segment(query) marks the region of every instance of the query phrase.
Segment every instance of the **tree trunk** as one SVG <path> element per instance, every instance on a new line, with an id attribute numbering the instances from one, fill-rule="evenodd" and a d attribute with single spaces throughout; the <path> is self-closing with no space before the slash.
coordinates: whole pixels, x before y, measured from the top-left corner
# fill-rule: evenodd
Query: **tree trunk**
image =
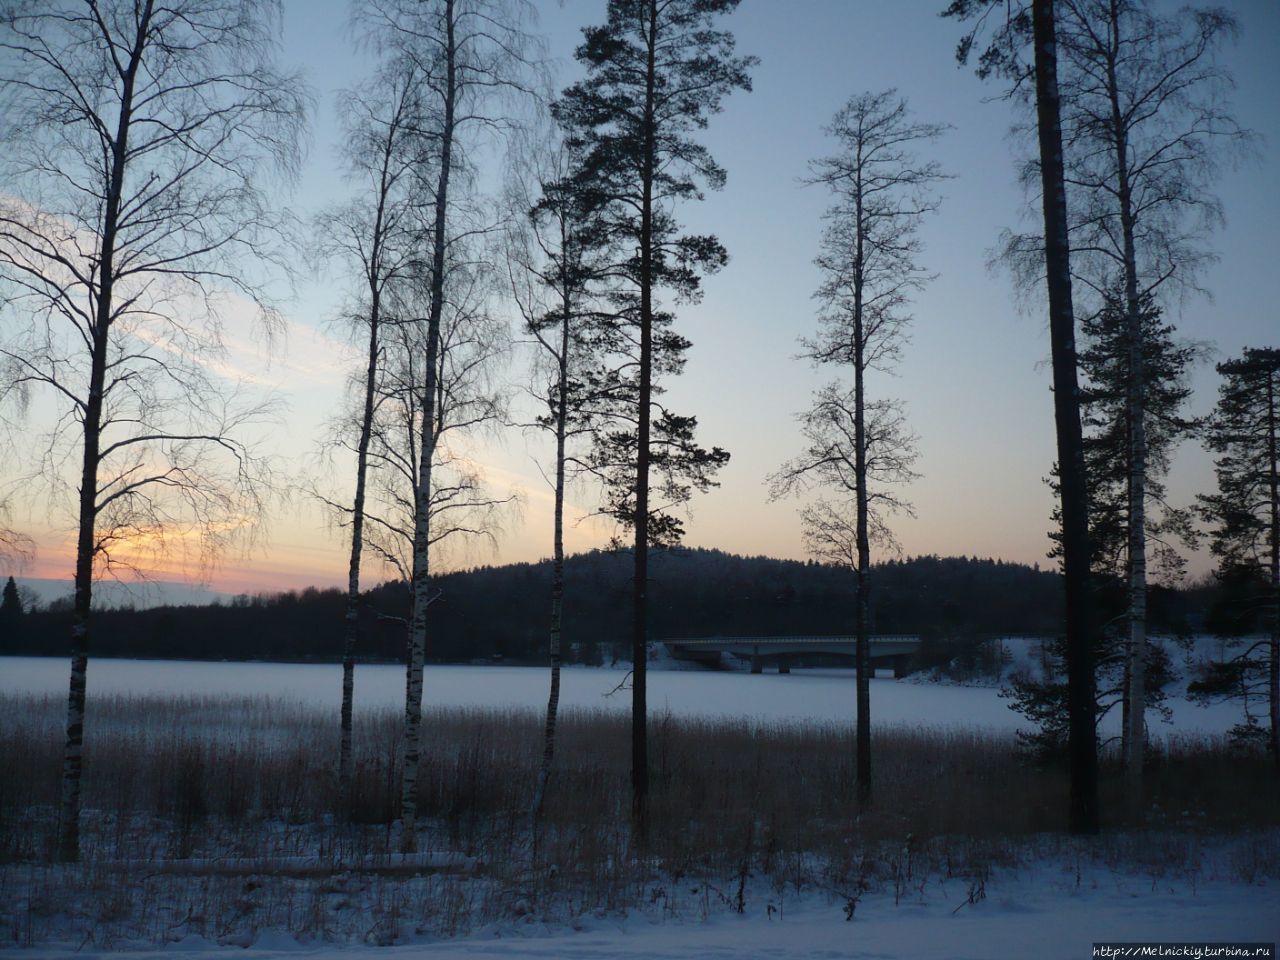
<path id="1" fill-rule="evenodd" d="M 58 857 L 65 863 L 79 860 L 79 825 L 84 724 L 86 703 L 89 626 L 92 603 L 93 563 L 96 550 L 95 527 L 97 512 L 97 470 L 99 458 L 103 385 L 105 377 L 108 311 L 110 284 L 108 279 L 102 284 L 103 295 L 99 302 L 97 335 L 94 340 L 89 397 L 84 416 L 84 440 L 74 592 L 74 611 L 71 638 L 71 668 L 68 699 L 58 846 Z M 109 276 L 110 258 L 108 254 L 103 260 L 104 276 Z"/>
<path id="2" fill-rule="evenodd" d="M 349 815 L 350 792 L 352 773 L 352 750 L 354 666 L 354 655 L 359 633 L 360 578 L 362 551 L 368 451 L 371 437 L 379 348 L 379 325 L 380 301 L 378 285 L 371 277 L 370 333 L 363 416 L 357 450 L 356 490 L 353 503 L 352 532 L 344 629 L 340 756 L 339 761 L 339 806 L 344 815 Z M 378 249 L 382 207 L 381 199 L 375 229 L 374 251 Z"/>
<path id="3" fill-rule="evenodd" d="M 1277 409 L 1278 402 L 1275 373 L 1267 372 L 1269 488 L 1270 500 L 1270 524 L 1269 534 L 1272 613 L 1269 666 L 1269 708 L 1270 726 L 1269 745 L 1275 766 L 1280 770 L 1280 461 L 1278 457 L 1278 433 L 1280 425 Z"/>
<path id="4" fill-rule="evenodd" d="M 431 281 L 418 488 L 416 494 L 412 581 L 412 606 L 407 661 L 404 770 L 402 782 L 401 821 L 403 853 L 416 851 L 416 815 L 417 811 L 423 669 L 427 639 L 427 614 L 430 601 L 430 579 L 429 564 L 431 485 L 436 435 L 436 402 L 440 329 L 444 300 L 444 278 L 448 193 L 451 169 L 457 87 L 454 0 L 445 0 L 446 62 L 445 110 L 440 149 L 440 166 L 435 201 Z"/>
<path id="5" fill-rule="evenodd" d="M 1147 453 L 1145 423 L 1146 393 L 1144 335 L 1139 295 L 1132 193 L 1128 153 L 1127 128 L 1120 102 L 1116 58 L 1119 52 L 1120 10 L 1115 0 L 1110 4 L 1107 82 L 1115 156 L 1116 192 L 1121 224 L 1128 359 L 1127 363 L 1126 422 L 1129 442 L 1126 517 L 1127 524 L 1128 628 L 1123 746 L 1127 800 L 1132 813 L 1141 809 L 1145 746 L 1147 615 L 1147 587 L 1145 509 Z"/>
<path id="6" fill-rule="evenodd" d="M 563 521 L 566 467 L 565 462 L 568 395 L 568 357 L 570 342 L 571 302 L 566 288 L 564 293 L 557 386 L 558 405 L 555 428 L 556 442 L 556 463 L 553 524 L 553 580 L 552 584 L 549 639 L 550 689 L 544 728 L 544 751 L 532 806 L 532 817 L 536 831 L 554 758 L 561 675 L 561 650 L 564 571 Z M 566 249 L 564 231 L 562 231 L 561 256 Z"/>
<path id="7" fill-rule="evenodd" d="M 393 131 L 389 130 L 384 141 L 377 202 L 368 263 L 366 267 L 370 296 L 369 335 L 364 404 L 357 454 L 356 486 L 352 514 L 352 539 L 349 563 L 347 603 L 345 611 L 339 776 L 339 805 L 344 814 L 349 814 L 350 792 L 352 772 L 352 727 L 354 668 L 354 653 L 359 637 L 360 576 L 363 542 L 368 452 L 371 438 L 379 355 L 379 340 L 381 311 L 383 231 L 389 185 L 389 168 L 394 148 Z"/>
<path id="8" fill-rule="evenodd" d="M 120 109 L 111 160 L 111 173 L 103 216 L 102 246 L 100 250 L 98 298 L 95 306 L 89 390 L 83 413 L 83 448 L 74 590 L 74 612 L 71 636 L 71 660 L 58 839 L 58 858 L 66 863 L 79 860 L 79 826 L 90 619 L 92 605 L 93 565 L 96 552 L 97 487 L 109 332 L 112 323 L 115 249 L 124 182 L 135 80 L 150 27 L 153 0 L 146 0 L 140 14 L 134 45 L 123 73 Z"/>
<path id="9" fill-rule="evenodd" d="M 864 243 L 865 231 L 862 190 L 861 151 L 859 147 L 856 207 L 856 245 L 854 271 L 854 336 L 856 551 L 855 671 L 856 675 L 856 790 L 858 807 L 865 809 L 872 802 L 872 779 L 870 713 L 869 699 L 871 671 L 869 648 L 870 569 L 868 468 L 865 417 L 866 402 L 864 377 L 866 364 L 865 348 L 866 344 L 863 311 L 864 275 Z"/>
<path id="10" fill-rule="evenodd" d="M 649 782 L 647 762 L 647 657 L 648 623 L 647 589 L 648 579 L 650 424 L 652 385 L 653 191 L 655 156 L 654 112 L 657 29 L 657 3 L 650 0 L 648 11 L 647 53 L 640 250 L 640 355 L 636 466 L 635 543 L 633 595 L 632 771 L 633 812 L 642 840 L 647 826 L 647 805 Z"/>
<path id="11" fill-rule="evenodd" d="M 1089 588 L 1089 548 L 1087 495 L 1079 405 L 1059 97 L 1057 79 L 1057 55 L 1053 0 L 1033 0 L 1033 17 L 1036 99 L 1045 239 L 1046 271 L 1049 303 L 1056 433 L 1060 479 L 1066 614 L 1070 786 L 1069 823 L 1072 832 L 1091 833 L 1099 829 L 1094 658 Z"/>
<path id="12" fill-rule="evenodd" d="M 1143 337 L 1140 310 L 1133 271 L 1127 270 L 1129 380 L 1126 401 L 1129 438 L 1129 468 L 1127 497 L 1129 608 L 1128 612 L 1129 632 L 1126 652 L 1128 681 L 1128 716 L 1126 768 L 1126 782 L 1129 801 L 1135 810 L 1141 803 L 1146 737 L 1145 719 L 1146 709 L 1147 591 L 1145 509 L 1146 484 L 1145 389 Z M 1132 220 L 1126 216 L 1126 245 L 1132 254 Z"/>
<path id="13" fill-rule="evenodd" d="M 1122 669 L 1122 675 L 1120 688 L 1121 720 L 1121 754 L 1122 766 L 1127 772 L 1129 755 L 1130 711 L 1130 669 L 1132 665 L 1130 658 L 1131 644 L 1126 636 Z"/>

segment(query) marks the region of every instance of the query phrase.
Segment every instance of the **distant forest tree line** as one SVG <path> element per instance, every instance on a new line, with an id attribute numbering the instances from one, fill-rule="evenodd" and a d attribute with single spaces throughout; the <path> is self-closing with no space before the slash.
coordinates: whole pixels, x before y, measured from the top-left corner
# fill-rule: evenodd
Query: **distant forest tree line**
<path id="1" fill-rule="evenodd" d="M 848 610 L 856 587 L 846 568 L 831 564 L 733 555 L 718 550 L 682 549 L 654 553 L 652 640 L 686 636 L 843 635 L 849 632 Z M 871 613 L 872 632 L 918 634 L 925 640 L 917 667 L 942 663 L 984 636 L 1051 635 L 1060 630 L 1062 597 L 1057 571 L 988 559 L 924 557 L 881 563 L 875 570 L 879 585 Z M 212 659 L 340 660 L 343 653 L 342 590 L 309 588 L 304 591 L 236 598 L 226 604 L 99 611 L 98 650 L 104 656 Z M 437 628 L 426 657 L 435 663 L 495 658 L 531 662 L 545 658 L 545 600 L 553 573 L 550 560 L 440 574 L 435 580 L 440 592 L 432 611 Z M 566 611 L 563 640 L 568 662 L 597 663 L 629 658 L 629 550 L 578 553 L 565 561 Z M 403 662 L 409 595 L 403 582 L 387 582 L 362 594 L 362 656 L 372 659 Z M 57 601 L 6 622 L 0 653 L 65 656 L 69 605 Z M 1155 632 L 1170 635 L 1201 629 L 1221 590 L 1213 584 L 1181 589 L 1153 588 L 1152 615 Z"/>

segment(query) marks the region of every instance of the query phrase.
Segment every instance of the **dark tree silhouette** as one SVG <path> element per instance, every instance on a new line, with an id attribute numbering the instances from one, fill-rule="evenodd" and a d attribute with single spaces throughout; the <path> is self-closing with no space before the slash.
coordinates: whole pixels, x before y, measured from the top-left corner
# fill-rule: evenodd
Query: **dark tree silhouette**
<path id="1" fill-rule="evenodd" d="M 1120 664 L 1117 693 L 1122 704 L 1122 754 L 1125 758 L 1130 806 L 1136 812 L 1141 810 L 1141 773 L 1145 744 L 1145 718 L 1148 707 L 1159 707 L 1163 694 L 1148 664 L 1154 662 L 1147 636 L 1148 569 L 1153 565 L 1157 576 L 1167 580 L 1181 577 L 1184 564 L 1173 541 L 1190 537 L 1190 515 L 1166 503 L 1164 481 L 1175 446 L 1195 429 L 1195 422 L 1184 415 L 1183 406 L 1190 395 L 1189 372 L 1200 352 L 1194 345 L 1178 344 L 1151 292 L 1139 298 L 1136 332 L 1127 296 L 1122 290 L 1112 290 L 1101 309 L 1082 323 L 1084 346 L 1079 362 L 1086 379 L 1082 400 L 1087 474 L 1090 488 L 1091 543 L 1095 574 L 1105 580 L 1126 583 L 1126 604 L 1120 620 L 1128 623 L 1117 656 L 1110 629 L 1100 639 L 1099 671 L 1107 664 Z M 1140 367 L 1142 388 L 1135 397 L 1133 372 Z M 1135 530 L 1141 535 L 1141 550 L 1135 549 Z M 1098 689 L 1103 699 L 1112 691 Z"/>
<path id="2" fill-rule="evenodd" d="M 1126 713 L 1123 736 L 1128 799 L 1135 810 L 1140 804 L 1145 732 L 1148 574 L 1146 507 L 1148 502 L 1147 397 L 1152 373 L 1143 366 L 1144 300 L 1194 288 L 1202 266 L 1212 258 L 1204 248 L 1205 236 L 1223 219 L 1213 182 L 1225 157 L 1250 143 L 1250 135 L 1240 129 L 1225 106 L 1232 79 L 1220 64 L 1220 50 L 1236 31 L 1235 19 L 1219 9 L 1187 7 L 1170 16 L 1157 15 L 1148 0 L 1060 0 L 1057 8 L 1065 170 L 1076 296 L 1099 311 L 1121 303 L 1128 327 L 1129 350 L 1124 380 L 1127 450 L 1126 537 L 1123 556 L 1128 593 L 1125 657 Z M 1005 253 L 1026 280 L 1038 279 L 1043 260 L 1040 236 L 1011 237 Z M 1035 161 L 1028 163 L 1023 176 L 1030 183 L 1039 175 Z"/>
<path id="3" fill-rule="evenodd" d="M 1034 86 L 1041 197 L 1044 223 L 1043 248 L 1048 299 L 1062 530 L 1062 563 L 1065 585 L 1066 654 L 1068 678 L 1067 704 L 1070 773 L 1069 822 L 1073 832 L 1092 833 L 1099 828 L 1094 649 L 1094 618 L 1089 595 L 1090 558 L 1087 484 L 1080 413 L 1062 123 L 1062 105 L 1058 83 L 1058 51 L 1054 0 L 1008 5 L 997 0 L 953 0 L 944 14 L 978 22 L 962 39 L 956 53 L 964 64 L 993 10 L 1006 13 L 979 59 L 979 76 L 999 75 L 1011 82 L 1015 93 Z M 1028 39 L 1033 51 L 1030 66 L 1024 60 Z"/>
<path id="4" fill-rule="evenodd" d="M 46 446 L 48 465 L 78 459 L 77 479 L 54 478 L 57 489 L 74 488 L 77 518 L 72 659 L 58 851 L 65 861 L 78 858 L 81 763 L 93 579 L 105 566 L 130 563 L 142 547 L 166 543 L 166 533 L 192 530 L 205 553 L 258 514 L 258 459 L 236 434 L 263 413 L 207 367 L 220 353 L 218 307 L 237 294 L 264 308 L 262 265 L 284 265 L 274 244 L 281 224 L 266 200 L 265 180 L 272 172 L 293 172 L 307 101 L 301 80 L 275 72 L 271 61 L 280 8 L 274 3 L 247 5 L 235 0 L 140 0 L 84 4 L 52 0 L 48 3 L 7 5 L 1 15 L 4 178 L 11 198 L 0 203 L 0 270 L 17 290 L 11 309 L 25 310 L 21 332 L 3 346 L 5 394 L 45 387 L 65 408 Z"/>
<path id="5" fill-rule="evenodd" d="M 632 775 L 635 812 L 643 825 L 648 791 L 646 677 L 650 545 L 677 542 L 683 526 L 668 510 L 688 500 L 691 487 L 706 489 L 729 454 L 717 448 L 707 452 L 693 442 L 696 418 L 676 415 L 657 402 L 657 377 L 678 372 L 689 342 L 671 330 L 672 314 L 661 306 L 657 293 L 665 287 L 678 302 L 698 299 L 700 273 L 718 270 L 728 258 L 716 237 L 681 235 L 673 210 L 680 202 L 700 198 L 703 185 L 719 189 L 726 173 L 693 137 L 734 89 L 750 89 L 749 71 L 754 59 L 735 55 L 733 35 L 715 27 L 717 18 L 736 9 L 739 0 L 610 0 L 603 26 L 587 28 L 575 56 L 588 72 L 585 79 L 565 90 L 553 110 L 582 159 L 574 189 L 586 199 L 603 238 L 625 252 L 627 259 L 615 265 L 617 322 L 629 347 L 612 389 L 617 399 L 613 413 L 621 426 L 600 436 L 591 466 L 605 481 L 609 499 L 605 511 L 634 532 L 633 712 Z M 650 487 L 652 472 L 662 478 L 656 490 Z"/>
<path id="6" fill-rule="evenodd" d="M 1098 719 L 1118 705 L 1122 707 L 1121 741 L 1123 754 L 1127 747 L 1130 712 L 1130 648 L 1127 624 L 1132 593 L 1128 574 L 1130 467 L 1129 389 L 1131 364 L 1129 319 L 1122 290 L 1113 290 L 1100 310 L 1082 320 L 1082 420 L 1089 491 L 1093 594 L 1099 625 L 1096 653 Z M 1184 563 L 1175 543 L 1193 540 L 1189 512 L 1167 504 L 1164 482 L 1176 444 L 1195 430 L 1197 422 L 1184 416 L 1183 407 L 1190 394 L 1189 370 L 1202 349 L 1175 340 L 1173 327 L 1163 321 L 1162 311 L 1149 293 L 1143 300 L 1141 336 L 1146 383 L 1143 417 L 1146 448 L 1144 530 L 1157 580 L 1170 584 L 1182 578 Z M 1051 752 L 1065 746 L 1063 718 L 1055 713 L 1065 702 L 1065 686 L 1056 678 L 1013 680 L 1016 707 L 1041 728 L 1029 740 L 1040 750 Z M 1165 712 L 1163 686 L 1172 677 L 1160 648 L 1144 640 L 1144 682 L 1146 708 Z M 1060 512 L 1055 510 L 1051 556 L 1061 558 Z M 1141 814 L 1141 805 L 1134 804 L 1131 812 Z"/>
<path id="7" fill-rule="evenodd" d="M 1114 291 L 1099 311 L 1083 319 L 1080 368 L 1085 380 L 1082 389 L 1082 411 L 1090 495 L 1091 544 L 1098 575 L 1127 580 L 1130 530 L 1130 380 L 1132 335 L 1127 305 L 1121 291 Z M 1149 293 L 1140 303 L 1140 335 L 1145 384 L 1142 414 L 1145 452 L 1145 539 L 1153 545 L 1154 565 L 1166 580 L 1180 579 L 1183 562 L 1172 540 L 1186 534 L 1188 514 L 1168 506 L 1164 483 L 1176 445 L 1194 431 L 1198 423 L 1185 415 L 1184 406 L 1190 395 L 1190 370 L 1203 348 L 1176 340 L 1174 326 L 1164 321 L 1163 310 Z"/>
<path id="8" fill-rule="evenodd" d="M 855 571 L 857 587 L 854 616 L 856 643 L 856 735 L 858 799 L 864 806 L 871 801 L 870 662 L 871 542 L 894 546 L 885 514 L 911 510 L 892 487 L 913 479 L 914 444 L 897 401 L 869 397 L 865 377 L 871 369 L 890 370 L 900 355 L 910 296 L 928 280 L 919 265 L 918 224 L 938 206 L 930 187 L 944 177 L 936 163 L 920 161 L 913 152 L 918 144 L 936 139 L 946 127 L 911 120 L 905 101 L 892 91 L 854 96 L 836 115 L 827 132 L 837 140 L 839 153 L 813 162 L 810 182 L 826 186 L 834 196 L 817 262 L 824 279 L 815 296 L 821 306 L 819 337 L 805 343 L 805 355 L 815 362 L 847 368 L 852 382 L 832 384 L 820 391 L 801 421 L 806 450 L 770 478 L 774 497 L 815 485 L 834 490 L 840 501 L 819 500 L 802 511 L 807 545 L 816 556 L 845 564 Z"/>
<path id="9" fill-rule="evenodd" d="M 1280 350 L 1273 348 L 1246 349 L 1240 358 L 1217 365 L 1222 378 L 1217 406 L 1208 424 L 1207 445 L 1214 454 L 1218 493 L 1200 497 L 1199 511 L 1211 528 L 1211 551 L 1218 561 L 1218 577 L 1233 587 L 1233 618 L 1238 633 L 1251 627 L 1265 631 L 1266 640 L 1249 644 L 1226 671 L 1234 674 L 1233 690 L 1245 700 L 1248 733 L 1256 732 L 1256 721 L 1246 708 L 1250 693 L 1262 686 L 1268 707 L 1267 745 L 1276 764 L 1280 768 Z"/>
<path id="10" fill-rule="evenodd" d="M 24 615 L 23 606 L 15 580 L 11 575 L 6 581 L 0 601 L 0 651 L 5 651 L 18 641 Z"/>

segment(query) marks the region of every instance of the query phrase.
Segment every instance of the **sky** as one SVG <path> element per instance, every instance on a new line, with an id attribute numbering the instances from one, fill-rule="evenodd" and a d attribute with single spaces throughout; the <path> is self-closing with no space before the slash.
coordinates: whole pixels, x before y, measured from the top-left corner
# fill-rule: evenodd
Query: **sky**
<path id="1" fill-rule="evenodd" d="M 698 417 L 700 442 L 727 448 L 733 455 L 715 490 L 695 498 L 686 524 L 688 545 L 792 558 L 805 556 L 796 501 L 769 502 L 766 477 L 802 449 L 795 418 L 832 374 L 798 359 L 799 339 L 815 330 L 816 254 L 827 195 L 802 183 L 809 161 L 832 151 L 821 129 L 849 96 L 896 87 L 920 121 L 947 123 L 952 129 L 922 152 L 948 172 L 939 211 L 923 224 L 921 265 L 936 277 L 914 300 L 910 342 L 894 375 L 871 379 L 872 394 L 900 398 L 918 442 L 917 480 L 905 491 L 916 512 L 891 523 L 904 554 L 970 555 L 1044 564 L 1052 499 L 1044 480 L 1055 457 L 1046 310 L 1040 293 L 1020 303 L 1008 274 L 987 266 L 1002 229 L 1032 227 L 1034 216 L 1016 180 L 1012 107 L 953 58 L 960 26 L 937 16 L 942 0 L 745 0 L 723 24 L 736 34 L 740 52 L 759 56 L 751 93 L 734 93 L 702 139 L 729 174 L 726 188 L 679 210 L 689 229 L 716 233 L 731 254 L 727 268 L 705 280 L 702 303 L 679 309 L 675 328 L 694 343 L 684 373 L 667 384 L 672 408 Z M 268 358 L 246 322 L 230 324 L 229 363 L 244 376 L 273 389 L 287 407 L 269 437 L 284 483 L 250 550 L 230 551 L 206 580 L 215 591 L 247 593 L 345 582 L 346 545 L 302 487 L 319 477 L 343 490 L 344 464 L 318 460 L 319 441 L 357 357 L 335 323 L 347 291 L 337 271 L 300 269 L 284 311 L 290 328 L 285 346 Z M 1280 220 L 1280 6 L 1271 0 L 1239 0 L 1224 5 L 1239 17 L 1242 34 L 1226 58 L 1238 86 L 1233 100 L 1238 121 L 1261 136 L 1256 158 L 1224 172 L 1217 185 L 1228 223 L 1205 241 L 1219 259 L 1202 281 L 1213 297 L 1189 297 L 1169 312 L 1183 336 L 1212 345 L 1219 360 L 1280 339 L 1280 272 L 1274 269 L 1275 224 Z M 353 43 L 346 0 L 286 0 L 281 65 L 302 70 L 316 95 L 309 155 L 290 203 L 304 220 L 349 190 L 338 174 L 335 94 L 359 80 L 372 65 Z M 495 490 L 521 492 L 522 507 L 508 516 L 495 544 L 455 549 L 441 559 L 450 567 L 534 560 L 550 554 L 551 497 L 538 466 L 551 452 L 544 438 L 511 430 L 472 447 Z M 603 20 L 604 0 L 538 0 L 540 21 L 561 87 L 579 76 L 571 56 L 582 26 Z M 70 577 L 68 515 L 34 497 L 19 503 L 10 523 L 34 533 L 39 547 L 28 576 Z M 1172 502 L 1184 506 L 1213 485 L 1211 460 L 1189 443 L 1177 453 L 1168 487 Z M 585 487 L 571 491 L 569 550 L 602 545 L 614 531 L 590 515 L 594 492 Z M 1192 411 L 1209 411 L 1218 381 L 1210 361 L 1196 370 Z M 527 382 L 527 358 L 518 352 L 507 377 L 516 385 Z M 167 579 L 195 576 L 194 571 L 161 568 L 154 575 Z M 1208 570 L 1208 557 L 1194 555 L 1192 572 Z"/>

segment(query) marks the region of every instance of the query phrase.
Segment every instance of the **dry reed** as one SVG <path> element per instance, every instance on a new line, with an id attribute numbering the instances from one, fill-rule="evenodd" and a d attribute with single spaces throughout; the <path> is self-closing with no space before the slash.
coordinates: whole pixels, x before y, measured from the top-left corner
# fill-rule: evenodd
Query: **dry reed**
<path id="1" fill-rule="evenodd" d="M 425 770 L 419 803 L 427 824 L 421 846 L 475 858 L 480 867 L 470 875 L 352 875 L 349 864 L 396 850 L 401 716 L 390 709 L 356 715 L 356 780 L 349 810 L 338 811 L 336 713 L 277 699 L 100 697 L 92 701 L 85 734 L 83 864 L 73 869 L 50 866 L 59 776 L 61 699 L 13 695 L 0 700 L 0 881 L 25 891 L 24 908 L 0 894 L 0 932 L 21 943 L 57 914 L 68 895 L 94 906 L 80 921 L 95 940 L 134 937 L 163 942 L 178 928 L 234 943 L 247 930 L 270 924 L 315 936 L 392 942 L 408 918 L 422 930 L 455 934 L 486 918 L 530 914 L 565 917 L 657 901 L 661 878 L 702 878 L 694 887 L 734 909 L 755 874 L 779 887 L 819 887 L 842 897 L 875 883 L 899 886 L 930 872 L 978 876 L 1032 844 L 1053 843 L 1064 828 L 1065 772 L 1027 759 L 1008 735 L 921 727 L 876 732 L 875 806 L 859 813 L 853 806 L 854 744 L 850 726 L 739 724 L 655 716 L 651 728 L 652 798 L 646 842 L 640 847 L 631 830 L 628 718 L 614 714 L 570 712 L 563 717 L 556 764 L 535 846 L 527 817 L 540 754 L 541 719 L 531 710 L 428 711 L 424 718 Z M 1258 830 L 1280 823 L 1274 776 L 1264 758 L 1234 753 L 1220 739 L 1176 739 L 1151 753 L 1147 823 L 1187 833 Z M 177 858 L 235 858 L 318 858 L 333 865 L 329 878 L 272 876 L 183 878 L 186 914 L 178 917 L 154 863 Z M 336 904 L 359 904 L 357 927 L 334 928 Z M 132 892 L 121 895 L 117 872 L 135 864 Z"/>

